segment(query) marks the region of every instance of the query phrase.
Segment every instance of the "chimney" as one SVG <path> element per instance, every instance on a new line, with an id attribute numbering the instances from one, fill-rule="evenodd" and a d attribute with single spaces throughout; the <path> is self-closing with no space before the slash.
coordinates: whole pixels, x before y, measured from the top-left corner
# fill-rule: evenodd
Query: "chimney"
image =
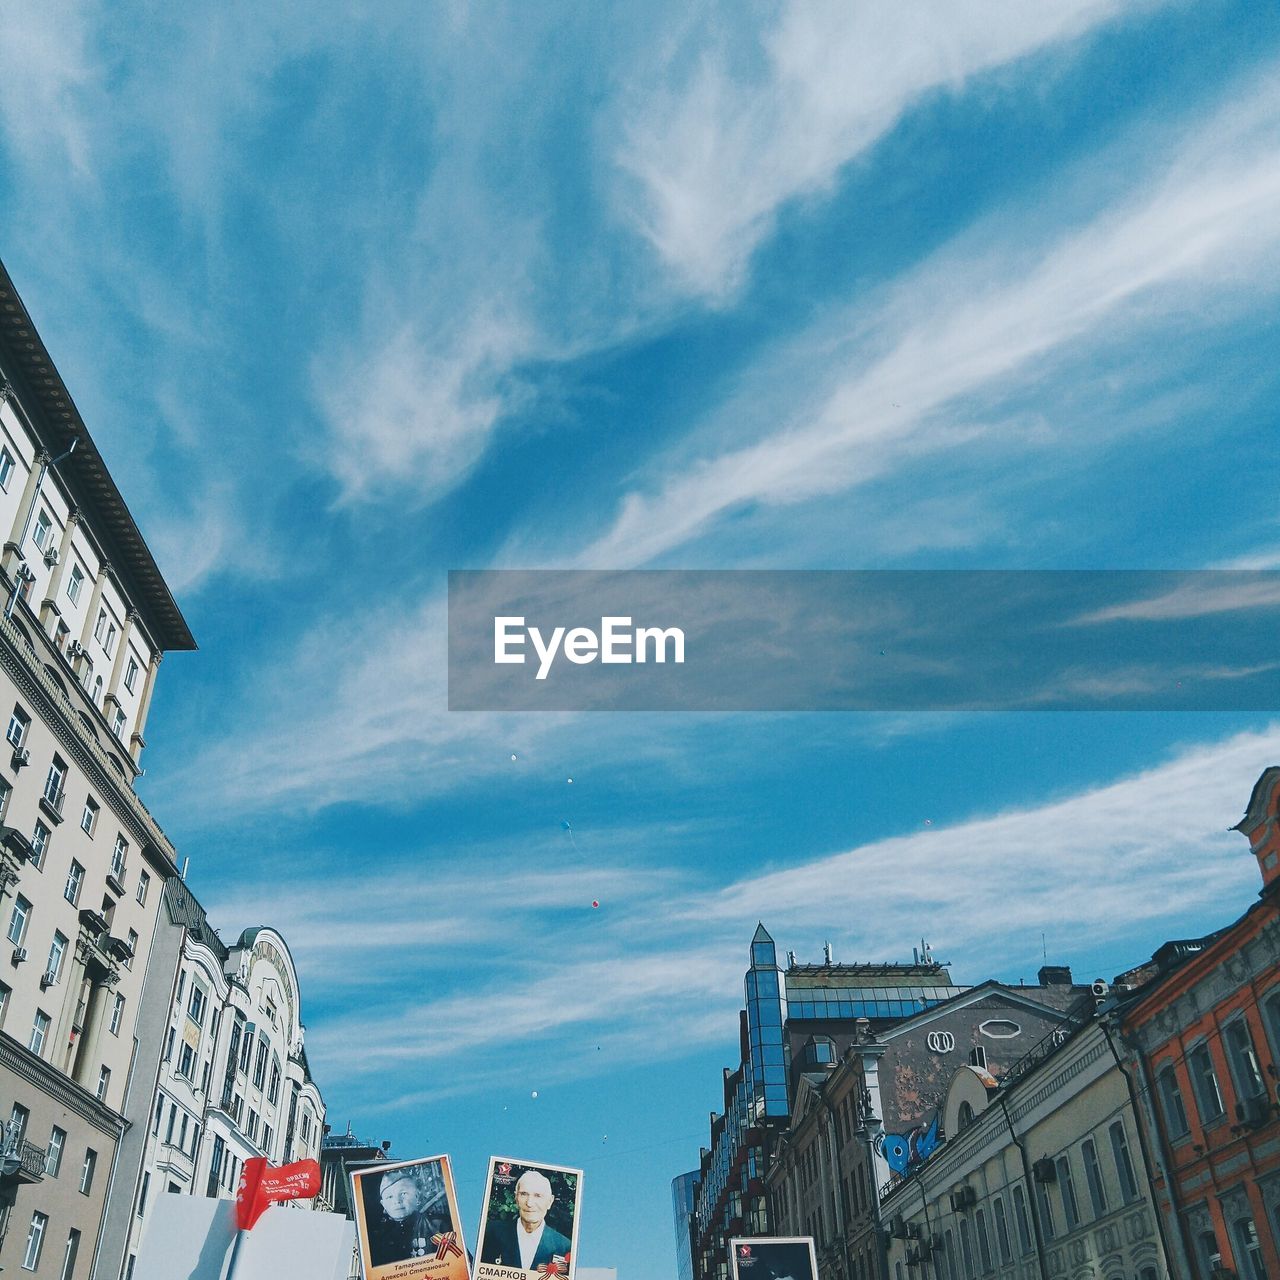
<path id="1" fill-rule="evenodd" d="M 1063 986 L 1072 986 L 1072 973 L 1069 966 L 1046 965 L 1040 968 L 1038 972 L 1038 979 L 1040 987 Z"/>

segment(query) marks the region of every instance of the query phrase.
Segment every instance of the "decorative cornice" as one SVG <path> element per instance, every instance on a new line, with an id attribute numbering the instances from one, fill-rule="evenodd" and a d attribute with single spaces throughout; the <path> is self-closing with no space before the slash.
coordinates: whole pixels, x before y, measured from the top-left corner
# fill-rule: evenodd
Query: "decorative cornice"
<path id="1" fill-rule="evenodd" d="M 102 1103 L 86 1090 L 55 1069 L 52 1065 L 32 1053 L 6 1033 L 0 1031 L 0 1067 L 7 1068 L 96 1127 L 114 1140 L 118 1140 L 130 1125 L 126 1119 Z"/>

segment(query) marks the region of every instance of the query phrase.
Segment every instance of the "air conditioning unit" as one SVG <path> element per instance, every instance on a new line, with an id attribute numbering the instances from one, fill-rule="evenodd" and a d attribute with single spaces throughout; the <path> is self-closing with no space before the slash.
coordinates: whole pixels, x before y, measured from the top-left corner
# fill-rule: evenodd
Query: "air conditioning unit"
<path id="1" fill-rule="evenodd" d="M 902 1215 L 895 1215 L 891 1220 L 889 1226 L 889 1233 L 892 1238 L 904 1240 L 908 1238 L 905 1221 Z"/>
<path id="2" fill-rule="evenodd" d="M 972 1187 L 966 1184 L 952 1191 L 950 1195 L 950 1204 L 953 1212 L 966 1212 L 976 1201 L 976 1193 Z"/>
<path id="3" fill-rule="evenodd" d="M 29 749 L 23 748 L 18 748 L 13 751 L 12 758 L 12 767 L 16 770 L 26 766 L 30 763 L 30 754 Z"/>
<path id="4" fill-rule="evenodd" d="M 25 962 L 28 958 L 28 953 L 26 948 L 22 946 L 16 946 L 13 951 L 12 958 L 12 962 L 16 965 Z"/>
<path id="5" fill-rule="evenodd" d="M 1110 984 L 1104 979 L 1100 978 L 1093 981 L 1091 985 L 1091 991 L 1096 1000 L 1106 999 L 1110 991 Z"/>
<path id="6" fill-rule="evenodd" d="M 68 646 L 67 651 L 68 658 L 74 659 L 80 657 L 85 653 L 85 649 L 82 643 L 78 640 L 72 640 Z"/>
<path id="7" fill-rule="evenodd" d="M 41 976 L 41 986 L 42 990 L 47 989 L 56 984 L 58 977 L 57 973 L 53 970 L 48 970 Z"/>
<path id="8" fill-rule="evenodd" d="M 912 1267 L 919 1266 L 922 1260 L 920 1250 L 916 1248 L 912 1248 L 907 1251 L 906 1256 L 906 1262 L 908 1267 Z"/>
<path id="9" fill-rule="evenodd" d="M 1033 1177 L 1036 1182 L 1044 1184 L 1053 1183 L 1057 1181 L 1057 1170 L 1052 1158 L 1044 1157 L 1034 1162 L 1032 1166 Z"/>
<path id="10" fill-rule="evenodd" d="M 44 563 L 51 568 L 57 565 L 59 558 L 59 554 L 58 550 L 55 546 L 51 545 L 44 551 Z"/>
<path id="11" fill-rule="evenodd" d="M 922 1230 L 919 1224 L 912 1222 L 908 1222 L 905 1227 L 907 1239 L 918 1240 L 922 1238 Z"/>
<path id="12" fill-rule="evenodd" d="M 1235 1113 L 1237 1121 L 1250 1128 L 1258 1128 L 1267 1122 L 1273 1115 L 1271 1104 L 1266 1096 L 1256 1096 L 1236 1104 Z"/>

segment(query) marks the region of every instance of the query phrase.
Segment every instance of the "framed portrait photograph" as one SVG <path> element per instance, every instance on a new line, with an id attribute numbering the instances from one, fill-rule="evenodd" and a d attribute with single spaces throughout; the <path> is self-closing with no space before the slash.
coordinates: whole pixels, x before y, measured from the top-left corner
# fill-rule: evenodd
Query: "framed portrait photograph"
<path id="1" fill-rule="evenodd" d="M 365 1280 L 469 1280 L 470 1270 L 448 1156 L 443 1155 L 402 1162 L 381 1162 L 351 1172 L 359 1253 Z"/>
<path id="2" fill-rule="evenodd" d="M 762 1237 L 758 1238 L 735 1238 L 730 1241 L 733 1280 L 818 1280 L 815 1245 L 812 1237 Z"/>
<path id="3" fill-rule="evenodd" d="M 548 1280 L 570 1278 L 574 1275 L 583 1175 L 581 1170 L 503 1157 L 491 1157 L 477 1245 L 475 1280 Z"/>

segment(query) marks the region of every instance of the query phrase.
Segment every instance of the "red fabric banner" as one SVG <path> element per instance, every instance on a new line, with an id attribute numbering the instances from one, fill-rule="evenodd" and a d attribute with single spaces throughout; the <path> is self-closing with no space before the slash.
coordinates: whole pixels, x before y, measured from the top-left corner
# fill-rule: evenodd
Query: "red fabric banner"
<path id="1" fill-rule="evenodd" d="M 243 1230 L 250 1230 L 264 1211 L 272 1202 L 311 1197 L 318 1193 L 321 1185 L 321 1170 L 316 1160 L 307 1159 L 274 1169 L 268 1167 L 265 1157 L 258 1157 L 245 1162 L 238 1185 L 236 1198 L 238 1227 Z"/>

